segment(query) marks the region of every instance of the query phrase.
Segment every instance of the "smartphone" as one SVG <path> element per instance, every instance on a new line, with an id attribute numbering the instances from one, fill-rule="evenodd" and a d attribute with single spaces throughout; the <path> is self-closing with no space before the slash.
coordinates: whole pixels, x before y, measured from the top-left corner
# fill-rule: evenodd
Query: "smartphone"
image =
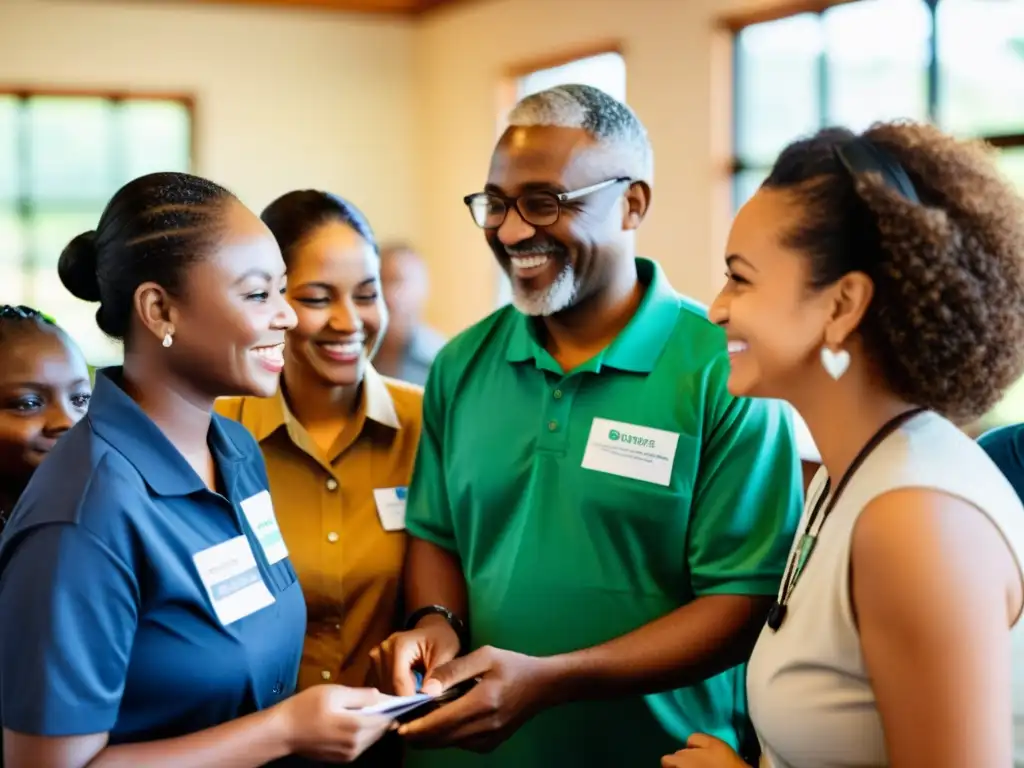
<path id="1" fill-rule="evenodd" d="M 463 682 L 451 687 L 438 696 L 426 701 L 419 705 L 396 716 L 395 720 L 400 723 L 406 723 L 418 719 L 448 703 L 457 699 L 464 695 L 477 684 L 478 679 L 474 678 Z"/>

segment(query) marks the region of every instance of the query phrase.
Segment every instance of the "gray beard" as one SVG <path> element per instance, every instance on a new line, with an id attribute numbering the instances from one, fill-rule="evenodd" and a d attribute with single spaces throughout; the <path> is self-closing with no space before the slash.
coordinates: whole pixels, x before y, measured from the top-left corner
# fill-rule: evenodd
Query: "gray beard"
<path id="1" fill-rule="evenodd" d="M 545 288 L 532 291 L 525 291 L 513 278 L 511 282 L 512 286 L 512 304 L 517 310 L 526 315 L 538 317 L 549 316 L 564 310 L 571 306 L 577 295 L 579 286 L 572 264 L 566 263 L 562 270 L 551 284 Z"/>

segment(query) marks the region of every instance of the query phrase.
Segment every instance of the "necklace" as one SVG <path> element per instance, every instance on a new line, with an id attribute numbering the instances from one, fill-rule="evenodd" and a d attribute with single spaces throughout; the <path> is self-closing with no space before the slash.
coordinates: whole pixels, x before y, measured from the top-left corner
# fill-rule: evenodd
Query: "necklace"
<path id="1" fill-rule="evenodd" d="M 786 573 L 780 599 L 776 599 L 768 613 L 767 624 L 775 632 L 781 627 L 787 613 L 789 599 L 816 546 L 818 537 L 829 515 L 836 505 L 842 493 L 855 473 L 873 451 L 893 432 L 910 419 L 924 411 L 924 408 L 914 408 L 900 414 L 886 422 L 864 445 L 841 477 L 834 493 L 830 495 L 831 479 L 827 477 L 823 488 L 817 497 L 811 514 L 797 545 L 795 556 L 791 559 Z M 820 512 L 822 521 L 815 532 L 813 528 Z"/>

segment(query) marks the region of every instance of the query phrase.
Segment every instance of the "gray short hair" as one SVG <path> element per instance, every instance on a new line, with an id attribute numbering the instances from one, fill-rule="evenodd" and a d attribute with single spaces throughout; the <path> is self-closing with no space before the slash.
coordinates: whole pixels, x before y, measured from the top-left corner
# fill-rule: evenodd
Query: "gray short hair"
<path id="1" fill-rule="evenodd" d="M 653 151 L 645 128 L 636 115 L 628 106 L 601 90 L 587 85 L 572 84 L 557 86 L 525 97 L 511 111 L 508 120 L 510 126 L 546 126 L 584 129 L 609 150 L 608 162 L 619 167 L 607 170 L 614 175 L 626 175 L 632 178 L 649 182 L 653 181 Z"/>

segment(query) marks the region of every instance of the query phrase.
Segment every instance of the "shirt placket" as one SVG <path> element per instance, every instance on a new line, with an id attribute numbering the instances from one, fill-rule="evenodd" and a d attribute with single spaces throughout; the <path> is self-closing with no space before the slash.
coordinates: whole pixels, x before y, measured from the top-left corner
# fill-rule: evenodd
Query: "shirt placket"
<path id="1" fill-rule="evenodd" d="M 329 602 L 335 611 L 332 621 L 327 624 L 333 628 L 334 642 L 330 644 L 337 649 L 321 671 L 322 681 L 329 682 L 337 678 L 340 673 L 345 651 L 343 644 L 342 626 L 344 583 L 343 585 L 344 562 L 343 509 L 345 501 L 344 489 L 336 472 L 332 470 L 325 479 L 320 515 L 322 557 L 321 562 L 326 564 L 325 585 L 331 592 Z"/>

